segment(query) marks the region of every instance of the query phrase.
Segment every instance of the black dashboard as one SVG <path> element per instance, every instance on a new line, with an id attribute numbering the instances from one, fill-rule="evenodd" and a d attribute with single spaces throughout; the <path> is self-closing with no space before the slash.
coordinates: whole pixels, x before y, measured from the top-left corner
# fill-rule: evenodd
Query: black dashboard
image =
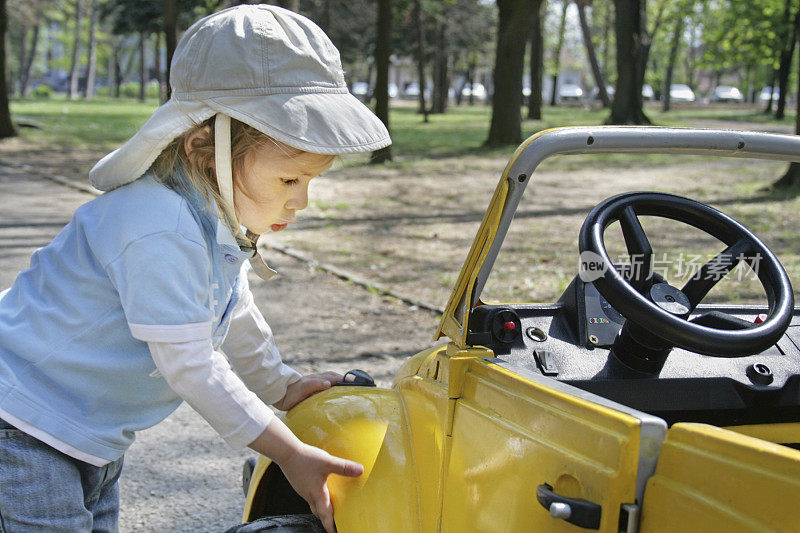
<path id="1" fill-rule="evenodd" d="M 592 283 L 585 283 L 576 277 L 556 304 L 542 305 L 479 305 L 471 311 L 467 343 L 492 349 L 496 357 L 629 406 L 664 418 L 669 424 L 687 421 L 708 423 L 720 426 L 799 421 L 800 417 L 800 308 L 794 308 L 790 325 L 778 342 L 758 354 L 738 357 L 724 357 L 703 355 L 673 347 L 660 371 L 649 373 L 632 369 L 613 354 L 612 347 L 626 319 L 598 292 Z M 720 311 L 756 325 L 767 309 L 755 306 L 712 306 L 700 305 L 693 314 Z"/>

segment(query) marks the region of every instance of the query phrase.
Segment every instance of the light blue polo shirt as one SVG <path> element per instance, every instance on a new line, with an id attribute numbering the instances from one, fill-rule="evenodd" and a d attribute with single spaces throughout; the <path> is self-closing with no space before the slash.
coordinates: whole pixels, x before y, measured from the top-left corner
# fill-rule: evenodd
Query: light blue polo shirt
<path id="1" fill-rule="evenodd" d="M 221 344 L 243 287 L 250 253 L 240 250 L 230 231 L 209 208 L 205 199 L 196 189 L 178 186 L 173 191 L 149 174 L 131 183 L 106 193 L 81 206 L 51 244 L 33 253 L 30 268 L 21 272 L 10 289 L 0 294 L 0 409 L 83 452 L 110 461 L 118 459 L 133 442 L 134 432 L 155 425 L 182 402 L 157 371 L 146 342 L 185 342 L 211 338 L 215 349 Z"/>

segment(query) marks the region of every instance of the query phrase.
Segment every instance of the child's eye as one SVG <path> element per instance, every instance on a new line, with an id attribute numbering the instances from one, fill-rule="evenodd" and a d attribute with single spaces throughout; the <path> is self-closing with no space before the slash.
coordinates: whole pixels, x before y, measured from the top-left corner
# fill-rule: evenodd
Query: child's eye
<path id="1" fill-rule="evenodd" d="M 282 183 L 290 186 L 295 185 L 300 181 L 296 178 L 281 178 Z"/>

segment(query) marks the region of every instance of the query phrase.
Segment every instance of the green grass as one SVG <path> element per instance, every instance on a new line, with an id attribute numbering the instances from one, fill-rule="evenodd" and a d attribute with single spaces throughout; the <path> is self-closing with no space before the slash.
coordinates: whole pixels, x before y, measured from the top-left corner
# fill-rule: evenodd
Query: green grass
<path id="1" fill-rule="evenodd" d="M 159 103 L 154 100 L 142 103 L 135 100 L 123 99 L 97 98 L 91 101 L 69 101 L 61 94 L 49 99 L 27 100 L 14 99 L 11 103 L 12 114 L 18 119 L 28 119 L 41 124 L 41 129 L 25 128 L 22 132 L 23 137 L 35 142 L 52 143 L 62 146 L 77 146 L 110 149 L 122 144 L 147 120 Z M 430 115 L 429 123 L 424 123 L 413 102 L 393 102 L 390 119 L 394 142 L 393 151 L 401 165 L 423 158 L 456 157 L 470 155 L 486 157 L 506 157 L 514 151 L 514 146 L 489 149 L 482 146 L 487 136 L 492 108 L 484 104 L 456 106 L 452 105 L 446 114 Z M 703 106 L 678 108 L 668 113 L 662 113 L 656 105 L 650 105 L 646 112 L 655 124 L 669 126 L 692 126 L 709 120 L 729 122 L 732 129 L 748 124 L 777 124 L 790 127 L 794 120 L 792 113 L 780 122 L 752 107 L 725 107 Z M 559 126 L 600 125 L 607 119 L 609 111 L 597 108 L 545 106 L 542 120 L 536 121 L 525 120 L 522 124 L 523 138 L 545 129 Z M 344 164 L 361 164 L 366 160 L 362 158 L 347 159 Z M 669 161 L 674 157 L 654 156 L 652 162 Z M 622 156 L 627 161 L 631 156 Z"/>
<path id="2" fill-rule="evenodd" d="M 39 123 L 41 128 L 24 128 L 21 132 L 22 137 L 38 143 L 50 143 L 61 146 L 72 147 L 86 147 L 112 149 L 123 143 L 143 125 L 159 104 L 154 100 L 143 103 L 126 99 L 113 100 L 99 97 L 90 101 L 70 101 L 61 96 L 55 96 L 50 99 L 26 100 L 12 99 L 11 104 L 12 115 L 15 120 L 26 119 Z"/>

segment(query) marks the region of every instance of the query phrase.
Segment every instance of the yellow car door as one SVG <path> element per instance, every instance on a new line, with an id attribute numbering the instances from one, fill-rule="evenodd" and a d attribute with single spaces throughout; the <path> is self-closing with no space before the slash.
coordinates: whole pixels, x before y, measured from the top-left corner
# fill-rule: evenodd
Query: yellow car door
<path id="1" fill-rule="evenodd" d="M 615 533 L 637 527 L 637 513 L 646 482 L 654 469 L 667 424 L 662 420 L 503 361 L 472 357 L 460 360 L 456 357 L 450 360 L 450 395 L 455 401 L 451 427 L 445 438 L 445 465 L 440 532 L 490 531 L 494 532 L 598 530 Z"/>
<path id="2" fill-rule="evenodd" d="M 679 423 L 670 428 L 662 448 L 655 475 L 647 483 L 643 502 L 641 528 L 641 533 L 672 532 L 762 532 L 766 531 L 795 532 L 800 531 L 800 502 L 796 499 L 800 491 L 800 451 L 764 440 L 708 425 L 692 423 Z"/>

